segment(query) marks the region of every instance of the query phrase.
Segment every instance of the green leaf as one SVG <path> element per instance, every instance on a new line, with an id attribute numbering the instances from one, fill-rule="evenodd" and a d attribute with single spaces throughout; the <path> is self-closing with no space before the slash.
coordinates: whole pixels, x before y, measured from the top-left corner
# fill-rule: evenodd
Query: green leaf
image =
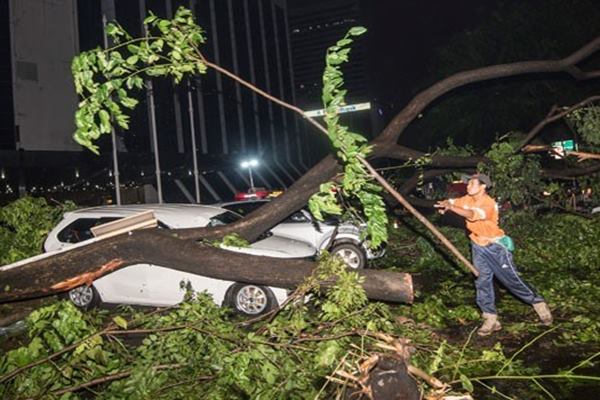
<path id="1" fill-rule="evenodd" d="M 133 55 L 129 57 L 128 57 L 126 61 L 128 65 L 134 65 L 138 62 L 139 58 L 137 55 Z"/>
<path id="2" fill-rule="evenodd" d="M 127 108 L 132 109 L 138 104 L 138 100 L 128 97 L 120 97 L 120 101 L 123 106 Z"/>
<path id="3" fill-rule="evenodd" d="M 164 44 L 164 40 L 162 39 L 156 39 L 150 46 L 151 48 L 160 51 L 162 50 Z"/>
<path id="4" fill-rule="evenodd" d="M 165 34 L 167 33 L 171 24 L 171 22 L 163 19 L 158 22 L 158 26 L 162 33 Z"/>
<path id="5" fill-rule="evenodd" d="M 158 17 L 151 12 L 150 11 L 150 15 L 144 19 L 143 23 L 146 25 L 153 23 Z"/>
<path id="6" fill-rule="evenodd" d="M 466 375 L 462 374 L 460 376 L 460 380 L 463 388 L 469 392 L 473 392 L 474 388 L 472 383 L 471 381 Z"/>
<path id="7" fill-rule="evenodd" d="M 106 133 L 110 132 L 110 116 L 108 112 L 103 109 L 99 111 L 99 115 L 101 126 L 101 132 Z"/>
<path id="8" fill-rule="evenodd" d="M 122 316 L 116 315 L 118 316 L 113 317 L 113 321 L 114 321 L 116 325 L 123 329 L 127 329 L 128 324 L 126 318 L 125 320 Z"/>
<path id="9" fill-rule="evenodd" d="M 349 34 L 353 36 L 358 36 L 364 34 L 367 30 L 366 28 L 361 26 L 356 26 L 358 27 L 354 27 L 349 30 Z"/>
<path id="10" fill-rule="evenodd" d="M 127 49 L 133 54 L 137 54 L 139 52 L 140 48 L 139 46 L 133 44 L 129 44 L 128 46 L 127 44 Z"/>
<path id="11" fill-rule="evenodd" d="M 106 31 L 107 35 L 112 36 L 116 35 L 118 32 L 119 28 L 113 23 L 108 23 L 106 26 Z"/>
<path id="12" fill-rule="evenodd" d="M 337 361 L 337 356 L 339 349 L 339 344 L 335 341 L 329 341 L 323 346 L 317 357 L 317 361 L 318 365 L 323 366 L 330 366 Z"/>

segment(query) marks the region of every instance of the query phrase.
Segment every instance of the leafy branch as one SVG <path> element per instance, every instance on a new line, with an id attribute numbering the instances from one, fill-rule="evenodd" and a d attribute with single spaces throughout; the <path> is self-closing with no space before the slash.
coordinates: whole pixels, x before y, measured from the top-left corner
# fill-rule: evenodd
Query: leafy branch
<path id="1" fill-rule="evenodd" d="M 133 88 L 142 89 L 144 85 L 142 75 L 149 77 L 159 77 L 170 76 L 177 82 L 181 81 L 186 74 L 202 74 L 206 72 L 206 67 L 195 51 L 196 47 L 205 42 L 204 32 L 194 21 L 191 11 L 181 7 L 172 20 L 161 19 L 152 14 L 144 20 L 144 29 L 150 33 L 147 37 L 134 39 L 119 25 L 112 23 L 107 25 L 106 33 L 117 45 L 106 49 L 97 48 L 74 57 L 71 67 L 77 94 L 83 98 L 75 115 L 76 131 L 73 137 L 78 143 L 98 154 L 98 147 L 93 143 L 103 134 L 110 133 L 114 123 L 123 129 L 129 129 L 129 117 L 123 108 L 133 110 L 139 102 L 127 92 Z"/>
<path id="2" fill-rule="evenodd" d="M 367 170 L 362 161 L 367 158 L 372 149 L 364 136 L 350 131 L 339 122 L 338 108 L 344 105 L 346 92 L 343 88 L 344 81 L 341 65 L 349 60 L 350 46 L 354 38 L 365 33 L 366 29 L 362 27 L 355 27 L 350 29 L 345 36 L 327 50 L 323 82 L 322 99 L 325 110 L 326 131 L 336 155 L 344 167 L 344 173 L 340 184 L 329 182 L 321 185 L 319 192 L 311 197 L 309 204 L 311 211 L 317 219 L 323 219 L 323 213 L 339 215 L 343 212 L 337 200 L 337 193 L 350 200 L 357 199 L 361 205 L 368 222 L 368 227 L 367 231 L 370 238 L 370 245 L 376 248 L 387 240 L 387 229 L 388 221 L 384 201 L 380 194 L 381 187 L 373 183 L 374 179 Z"/>

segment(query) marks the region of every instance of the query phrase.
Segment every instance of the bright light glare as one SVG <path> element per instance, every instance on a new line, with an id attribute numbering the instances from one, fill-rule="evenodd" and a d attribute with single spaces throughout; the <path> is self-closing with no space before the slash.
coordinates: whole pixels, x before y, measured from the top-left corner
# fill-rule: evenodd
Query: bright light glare
<path id="1" fill-rule="evenodd" d="M 259 164 L 258 160 L 254 159 L 250 159 L 252 160 L 240 162 L 242 163 L 239 165 L 243 168 L 250 168 L 257 167 Z"/>

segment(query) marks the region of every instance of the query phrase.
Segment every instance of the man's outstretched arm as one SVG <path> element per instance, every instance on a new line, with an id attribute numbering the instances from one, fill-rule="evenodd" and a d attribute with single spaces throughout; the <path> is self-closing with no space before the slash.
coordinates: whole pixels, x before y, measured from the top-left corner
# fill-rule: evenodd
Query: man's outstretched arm
<path id="1" fill-rule="evenodd" d="M 466 209 L 462 207 L 455 205 L 449 200 L 438 201 L 433 207 L 438 208 L 438 212 L 442 214 L 448 211 L 453 212 L 460 216 L 472 221 L 473 220 L 477 219 L 477 215 L 475 211 L 471 209 Z"/>

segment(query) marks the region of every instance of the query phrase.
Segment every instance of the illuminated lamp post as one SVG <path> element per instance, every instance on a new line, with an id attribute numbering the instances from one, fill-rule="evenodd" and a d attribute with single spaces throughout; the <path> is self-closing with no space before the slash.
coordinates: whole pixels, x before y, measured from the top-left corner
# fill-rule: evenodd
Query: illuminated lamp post
<path id="1" fill-rule="evenodd" d="M 242 161 L 241 166 L 243 168 L 247 168 L 248 170 L 250 182 L 250 190 L 254 190 L 254 183 L 253 179 L 252 168 L 256 168 L 259 164 L 258 160 L 254 159 L 250 159 L 252 160 L 248 160 Z"/>

